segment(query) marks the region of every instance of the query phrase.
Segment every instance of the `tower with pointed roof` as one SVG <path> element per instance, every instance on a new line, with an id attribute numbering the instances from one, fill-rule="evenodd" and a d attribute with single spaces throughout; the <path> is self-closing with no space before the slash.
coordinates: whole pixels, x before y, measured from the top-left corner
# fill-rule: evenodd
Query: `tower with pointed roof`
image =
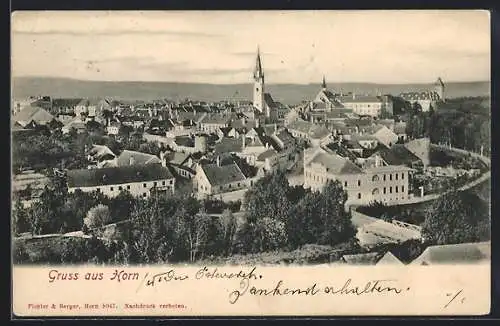
<path id="1" fill-rule="evenodd" d="M 435 86 L 435 90 L 439 96 L 440 100 L 444 102 L 445 98 L 445 94 L 444 92 L 445 90 L 445 86 L 441 78 L 439 76 L 434 85 Z"/>
<path id="2" fill-rule="evenodd" d="M 262 113 L 265 105 L 264 100 L 264 94 L 265 88 L 264 73 L 262 67 L 261 59 L 260 54 L 260 49 L 258 46 L 257 50 L 257 54 L 253 76 L 254 83 L 253 96 L 253 106 Z"/>
<path id="3" fill-rule="evenodd" d="M 325 91 L 327 90 L 326 80 L 324 75 L 323 74 L 322 86 L 322 90 Z"/>

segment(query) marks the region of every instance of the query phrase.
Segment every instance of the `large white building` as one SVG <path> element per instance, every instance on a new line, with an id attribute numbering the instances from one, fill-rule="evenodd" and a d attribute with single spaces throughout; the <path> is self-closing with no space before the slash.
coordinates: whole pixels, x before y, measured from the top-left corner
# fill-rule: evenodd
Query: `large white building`
<path id="1" fill-rule="evenodd" d="M 148 164 L 146 165 L 134 165 L 96 169 L 87 169 L 69 170 L 67 173 L 67 180 L 68 192 L 72 193 L 78 190 L 85 192 L 99 192 L 109 197 L 116 197 L 122 190 L 130 192 L 134 197 L 146 197 L 150 196 L 152 191 L 168 193 L 174 193 L 175 189 L 175 179 L 171 172 L 160 164 Z"/>
<path id="2" fill-rule="evenodd" d="M 363 169 L 347 159 L 336 154 L 330 153 L 321 148 L 317 148 L 308 151 L 306 150 L 304 154 L 304 186 L 315 191 L 321 191 L 325 184 L 330 180 L 339 181 L 348 194 L 347 205 L 365 205 L 375 201 L 387 203 L 409 199 L 409 181 L 411 169 L 405 165 L 397 166 L 393 166 L 389 165 L 383 166 L 381 161 L 371 166 Z"/>
<path id="3" fill-rule="evenodd" d="M 400 96 L 402 99 L 408 102 L 413 105 L 417 103 L 421 107 L 423 112 L 428 112 L 431 108 L 435 109 L 437 103 L 445 101 L 445 86 L 441 78 L 439 77 L 434 84 L 434 90 L 423 91 L 419 92 L 409 92 L 401 93 Z"/>

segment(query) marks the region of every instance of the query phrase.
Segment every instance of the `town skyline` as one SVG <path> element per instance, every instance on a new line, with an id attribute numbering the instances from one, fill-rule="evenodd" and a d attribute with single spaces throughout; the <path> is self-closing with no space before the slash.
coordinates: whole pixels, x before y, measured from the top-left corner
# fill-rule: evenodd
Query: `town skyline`
<path id="1" fill-rule="evenodd" d="M 340 12 L 336 11 L 272 12 L 147 12 L 120 13 L 98 12 L 89 17 L 89 12 L 70 13 L 66 12 L 27 13 L 23 12 L 13 15 L 12 34 L 12 73 L 14 77 L 47 77 L 94 81 L 165 82 L 212 84 L 246 84 L 250 82 L 253 60 L 259 46 L 266 75 L 266 84 L 319 84 L 324 74 L 328 83 L 362 83 L 385 84 L 432 83 L 439 76 L 447 82 L 490 81 L 490 43 L 489 16 L 486 11 L 463 11 L 374 11 L 362 13 L 358 11 Z M 301 35 L 302 41 L 281 36 L 284 24 L 292 35 Z M 228 34 L 227 21 L 237 24 L 232 30 L 239 32 L 234 36 Z M 325 35 L 332 35 L 336 45 L 325 39 Z M 166 48 L 150 46 L 163 43 L 168 44 Z M 299 17 L 302 24 L 296 24 L 293 17 Z M 77 24 L 83 19 L 87 19 L 87 24 Z M 455 31 L 461 38 L 452 37 Z M 389 33 L 397 27 L 398 33 Z M 378 58 L 372 62 L 365 58 Z M 359 43 L 364 44 L 360 51 Z M 417 64 L 422 68 L 414 69 Z"/>

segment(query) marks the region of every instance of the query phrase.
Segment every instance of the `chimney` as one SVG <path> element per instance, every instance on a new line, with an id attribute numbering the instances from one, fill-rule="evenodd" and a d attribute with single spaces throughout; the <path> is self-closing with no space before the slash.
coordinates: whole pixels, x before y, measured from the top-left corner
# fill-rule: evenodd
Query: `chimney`
<path id="1" fill-rule="evenodd" d="M 216 159 L 216 163 L 219 168 L 221 165 L 221 163 L 220 156 L 217 156 Z"/>
<path id="2" fill-rule="evenodd" d="M 135 160 L 133 156 L 132 155 L 129 159 L 129 165 L 134 165 L 135 161 Z"/>
<path id="3" fill-rule="evenodd" d="M 258 118 L 255 120 L 255 127 L 258 128 L 259 128 L 260 122 Z"/>
<path id="4" fill-rule="evenodd" d="M 246 145 L 246 137 L 247 136 L 243 135 L 242 140 L 242 149 L 245 149 Z"/>
<path id="5" fill-rule="evenodd" d="M 277 125 L 275 122 L 274 127 L 274 132 L 277 133 Z"/>
<path id="6" fill-rule="evenodd" d="M 310 114 L 310 122 L 313 123 L 314 123 L 314 119 L 312 114 Z"/>

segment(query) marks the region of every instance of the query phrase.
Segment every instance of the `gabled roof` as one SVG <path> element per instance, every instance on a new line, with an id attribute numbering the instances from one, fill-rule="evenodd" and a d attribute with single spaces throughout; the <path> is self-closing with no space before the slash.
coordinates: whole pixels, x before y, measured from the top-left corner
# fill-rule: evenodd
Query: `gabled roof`
<path id="1" fill-rule="evenodd" d="M 111 155 L 115 156 L 115 155 L 107 146 L 103 145 L 93 145 L 92 148 L 85 154 L 90 155 L 99 158 L 105 155 Z"/>
<path id="2" fill-rule="evenodd" d="M 217 153 L 226 153 L 241 152 L 242 150 L 243 141 L 242 139 L 230 138 L 223 138 L 220 142 L 215 144 L 214 152 Z"/>
<path id="3" fill-rule="evenodd" d="M 212 186 L 218 186 L 223 185 L 234 182 L 242 181 L 246 179 L 246 178 L 236 163 L 232 162 L 234 163 L 219 166 L 216 164 L 212 164 L 200 165 Z"/>
<path id="4" fill-rule="evenodd" d="M 157 156 L 150 154 L 135 151 L 125 150 L 117 157 L 116 163 L 117 161 L 117 166 L 126 166 L 130 165 L 131 161 L 133 161 L 133 165 L 141 165 L 146 164 L 161 163 L 161 160 Z"/>
<path id="5" fill-rule="evenodd" d="M 278 154 L 278 152 L 273 148 L 271 148 L 261 153 L 257 156 L 257 160 L 260 161 L 265 161 L 266 158 L 269 158 L 274 156 Z"/>
<path id="6" fill-rule="evenodd" d="M 278 106 L 273 99 L 271 95 L 272 94 L 266 93 L 264 95 L 264 101 L 268 107 L 273 108 L 277 108 Z"/>
<path id="7" fill-rule="evenodd" d="M 316 139 L 321 139 L 329 135 L 331 133 L 330 132 L 326 127 L 309 122 L 301 120 L 298 120 L 291 123 L 287 126 L 287 129 L 292 130 L 296 130 L 302 133 L 306 133 L 310 137 Z"/>
<path id="8" fill-rule="evenodd" d="M 326 171 L 330 174 L 338 175 L 343 174 L 358 174 L 363 173 L 362 169 L 353 163 L 348 159 L 342 157 L 336 154 L 329 154 L 323 151 L 318 151 L 314 156 L 309 162 L 308 165 L 315 163 L 319 164 L 326 168 Z"/>
<path id="9" fill-rule="evenodd" d="M 400 260 L 393 254 L 389 251 L 380 258 L 376 264 L 379 265 L 404 265 L 404 263 Z"/>
<path id="10" fill-rule="evenodd" d="M 192 154 L 180 152 L 171 152 L 166 155 L 167 157 L 168 162 L 171 164 L 177 165 L 179 166 L 186 162 L 191 155 Z"/>
<path id="11" fill-rule="evenodd" d="M 20 122 L 27 122 L 34 121 L 37 123 L 44 123 L 52 121 L 55 117 L 44 109 L 39 107 L 30 106 L 26 106 L 12 118 L 13 121 Z"/>
<path id="12" fill-rule="evenodd" d="M 482 261 L 491 259 L 491 242 L 480 242 L 478 243 L 467 243 L 444 245 L 431 246 L 425 249 L 423 253 L 410 264 L 415 265 L 424 265 L 447 264 L 459 264 L 476 263 Z"/>
<path id="13" fill-rule="evenodd" d="M 169 170 L 160 164 L 150 164 L 146 165 L 133 165 L 118 167 L 113 167 L 97 169 L 87 169 L 71 170 L 67 171 L 67 177 L 68 187 L 74 188 L 83 187 L 89 187 L 109 185 L 152 181 L 164 179 L 171 179 L 173 177 Z"/>
<path id="14" fill-rule="evenodd" d="M 400 96 L 403 99 L 410 102 L 422 100 L 426 100 L 435 101 L 439 100 L 440 98 L 438 93 L 434 91 L 428 91 L 426 92 L 411 92 L 401 93 Z"/>
<path id="15" fill-rule="evenodd" d="M 389 148 L 383 147 L 373 155 L 379 155 L 387 164 L 392 165 L 406 165 L 411 166 L 411 164 L 415 162 L 420 161 L 420 159 L 410 151 L 402 144 L 394 144 Z"/>

